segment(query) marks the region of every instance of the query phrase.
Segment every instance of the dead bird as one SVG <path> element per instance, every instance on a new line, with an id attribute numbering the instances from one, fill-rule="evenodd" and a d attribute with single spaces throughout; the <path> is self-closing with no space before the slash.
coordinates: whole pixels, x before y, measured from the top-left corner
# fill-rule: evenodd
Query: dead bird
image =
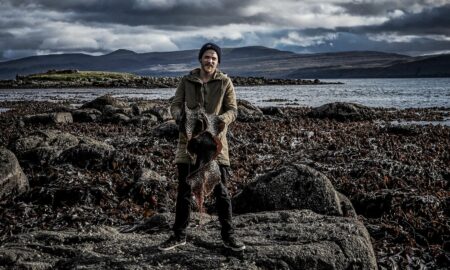
<path id="1" fill-rule="evenodd" d="M 200 211 L 203 212 L 203 204 L 205 197 L 211 194 L 214 188 L 221 180 L 221 175 L 219 165 L 215 159 L 222 150 L 222 144 L 218 136 L 225 129 L 225 124 L 217 115 L 211 114 L 207 114 L 202 106 L 200 105 L 193 109 L 188 108 L 185 103 L 184 114 L 181 123 L 181 129 L 185 132 L 188 142 L 186 150 L 191 157 L 195 159 L 194 171 L 189 174 L 186 181 L 191 185 L 192 191 Z"/>

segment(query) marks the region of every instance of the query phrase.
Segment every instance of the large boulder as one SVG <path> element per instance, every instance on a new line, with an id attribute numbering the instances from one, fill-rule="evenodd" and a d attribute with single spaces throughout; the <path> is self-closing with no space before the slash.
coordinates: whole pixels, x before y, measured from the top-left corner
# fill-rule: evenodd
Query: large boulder
<path id="1" fill-rule="evenodd" d="M 62 151 L 78 145 L 79 141 L 77 137 L 69 133 L 66 133 L 55 130 L 47 130 L 43 131 L 39 131 L 35 132 L 29 136 L 17 139 L 14 144 L 14 151 L 20 160 L 30 162 L 36 164 L 41 164 L 50 163 L 58 158 Z"/>
<path id="2" fill-rule="evenodd" d="M 71 163 L 80 167 L 86 167 L 91 168 L 104 167 L 106 163 L 111 157 L 115 152 L 115 148 L 109 144 L 87 137 L 80 137 L 78 144 L 62 152 L 59 159 L 60 162 L 66 162 Z"/>
<path id="3" fill-rule="evenodd" d="M 81 106 L 81 109 L 91 108 L 96 109 L 102 112 L 110 112 L 115 110 L 119 108 L 129 108 L 128 104 L 125 102 L 113 97 L 112 95 L 103 95 L 91 101 L 86 103 Z"/>
<path id="4" fill-rule="evenodd" d="M 235 213 L 241 213 L 295 209 L 308 209 L 321 214 L 341 216 L 346 215 L 352 216 L 354 212 L 348 200 L 343 199 L 345 196 L 336 192 L 331 182 L 325 175 L 314 169 L 308 166 L 300 164 L 291 164 L 270 172 L 259 177 L 252 183 L 245 187 L 240 193 L 233 197 L 233 209 Z M 342 210 L 345 206 L 345 211 Z"/>
<path id="5" fill-rule="evenodd" d="M 162 137 L 168 139 L 174 139 L 178 138 L 179 134 L 179 130 L 178 126 L 174 120 L 170 120 L 170 121 L 165 122 L 158 125 L 152 129 L 152 134 L 157 137 Z"/>
<path id="6" fill-rule="evenodd" d="M 145 233 L 120 233 L 117 229 L 109 227 L 96 227 L 87 232 L 73 231 L 35 231 L 10 237 L 0 248 L 0 264 L 6 267 L 14 267 L 18 269 L 160 269 L 365 269 L 377 269 L 375 257 L 367 231 L 361 222 L 356 219 L 339 217 L 323 216 L 307 210 L 292 210 L 288 211 L 267 212 L 235 216 L 236 236 L 247 245 L 246 251 L 235 253 L 224 249 L 220 237 L 220 228 L 218 220 L 207 215 L 193 214 L 192 226 L 190 227 L 186 245 L 170 251 L 162 252 L 157 249 L 158 245 L 168 238 L 170 225 L 173 221 L 173 214 L 154 215 L 144 226 L 136 227 Z M 203 226 L 196 226 L 201 222 Z"/>
<path id="7" fill-rule="evenodd" d="M 237 121 L 246 122 L 259 121 L 263 119 L 264 115 L 262 111 L 257 107 L 251 104 L 249 101 L 237 99 L 238 111 Z"/>
<path id="8" fill-rule="evenodd" d="M 340 121 L 351 121 L 370 120 L 374 118 L 375 114 L 374 110 L 368 107 L 359 104 L 343 102 L 335 102 L 333 103 L 329 103 L 312 109 L 308 114 L 309 117 L 318 118 L 327 118 L 334 119 Z"/>
<path id="9" fill-rule="evenodd" d="M 28 115 L 23 117 L 23 121 L 26 123 L 36 124 L 40 123 L 41 124 L 62 124 L 73 123 L 73 118 L 71 113 L 69 112 L 57 112 L 55 113 L 45 113 L 32 115 Z"/>
<path id="10" fill-rule="evenodd" d="M 152 101 L 148 100 L 150 101 L 142 101 L 132 104 L 131 107 L 135 115 L 140 115 L 144 114 L 151 115 L 155 115 L 158 119 L 158 120 L 162 122 L 167 121 L 172 119 L 172 118 L 168 104 L 156 101 Z"/>
<path id="11" fill-rule="evenodd" d="M 102 112 L 96 109 L 92 108 L 87 108 L 83 109 L 74 110 L 72 113 L 72 114 L 74 122 L 94 122 L 99 120 L 102 116 Z"/>
<path id="12" fill-rule="evenodd" d="M 5 148 L 0 147 L 0 199 L 8 196 L 15 195 L 25 192 L 29 189 L 29 185 L 28 180 L 26 176 L 22 170 L 16 157 L 13 152 Z"/>
<path id="13" fill-rule="evenodd" d="M 166 178 L 160 175 L 156 172 L 147 168 L 143 168 L 136 173 L 135 177 L 135 181 L 132 187 L 129 192 L 130 197 L 136 202 L 141 203 L 139 204 L 149 203 L 153 209 L 167 209 L 169 201 L 169 198 L 167 190 L 167 186 L 168 182 Z"/>

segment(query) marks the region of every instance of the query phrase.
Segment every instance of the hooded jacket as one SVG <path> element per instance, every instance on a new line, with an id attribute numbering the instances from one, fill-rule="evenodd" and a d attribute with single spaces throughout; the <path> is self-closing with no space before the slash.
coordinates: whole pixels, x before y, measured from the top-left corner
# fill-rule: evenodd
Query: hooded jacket
<path id="1" fill-rule="evenodd" d="M 205 108 L 206 113 L 218 115 L 221 120 L 225 123 L 225 129 L 219 135 L 222 145 L 222 150 L 217 159 L 218 163 L 222 165 L 230 166 L 228 150 L 228 145 L 226 136 L 228 125 L 236 119 L 237 115 L 237 105 L 234 87 L 231 80 L 228 76 L 217 69 L 212 78 L 207 83 L 203 83 L 200 77 L 200 68 L 192 70 L 188 75 L 183 77 L 177 89 L 171 104 L 170 110 L 173 118 L 176 119 L 181 115 L 185 103 L 191 110 L 200 105 Z M 187 140 L 185 134 L 180 132 L 175 161 L 177 163 L 194 163 L 186 152 L 186 148 Z"/>

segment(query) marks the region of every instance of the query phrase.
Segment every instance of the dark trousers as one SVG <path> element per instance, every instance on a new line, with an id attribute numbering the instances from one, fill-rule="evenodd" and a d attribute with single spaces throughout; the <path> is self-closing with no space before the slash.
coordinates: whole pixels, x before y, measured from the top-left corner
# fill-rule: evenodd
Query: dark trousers
<path id="1" fill-rule="evenodd" d="M 190 172 L 195 169 L 193 165 L 185 164 L 177 164 L 178 172 L 178 192 L 176 206 L 176 216 L 173 230 L 176 236 L 181 237 L 186 237 L 186 229 L 189 223 L 192 201 L 191 186 L 187 183 L 186 179 Z M 234 229 L 232 223 L 232 209 L 230 197 L 227 189 L 225 185 L 229 174 L 228 171 L 228 166 L 220 165 L 221 178 L 221 182 L 214 187 L 213 193 L 216 199 L 216 207 L 221 227 L 221 235 L 222 239 L 226 239 L 234 234 Z"/>

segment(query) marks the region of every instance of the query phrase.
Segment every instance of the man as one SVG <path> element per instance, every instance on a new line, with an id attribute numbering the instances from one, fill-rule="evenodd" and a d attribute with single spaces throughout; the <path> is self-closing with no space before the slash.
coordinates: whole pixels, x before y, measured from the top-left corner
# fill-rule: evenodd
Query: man
<path id="1" fill-rule="evenodd" d="M 204 107 L 206 113 L 218 115 L 219 119 L 225 123 L 225 129 L 220 133 L 219 138 L 222 144 L 222 149 L 217 158 L 220 168 L 222 181 L 214 187 L 213 193 L 216 198 L 216 205 L 221 226 L 221 236 L 225 247 L 237 251 L 245 249 L 244 244 L 237 240 L 234 235 L 234 229 L 232 223 L 232 214 L 231 201 L 225 184 L 229 174 L 228 169 L 230 165 L 226 134 L 228 125 L 236 119 L 237 113 L 237 107 L 235 91 L 231 79 L 217 68 L 221 60 L 222 53 L 220 47 L 213 43 L 205 43 L 199 51 L 198 58 L 200 62 L 200 68 L 194 69 L 188 75 L 183 77 L 177 89 L 171 105 L 171 112 L 174 119 L 180 120 L 185 105 L 190 108 L 194 108 L 200 105 Z M 177 152 L 175 161 L 177 165 L 179 182 L 176 206 L 176 216 L 173 228 L 173 235 L 158 247 L 162 252 L 186 244 L 186 231 L 189 221 L 191 209 L 191 188 L 186 179 L 190 172 L 194 170 L 191 159 L 186 150 L 187 142 L 186 135 L 180 132 Z"/>

